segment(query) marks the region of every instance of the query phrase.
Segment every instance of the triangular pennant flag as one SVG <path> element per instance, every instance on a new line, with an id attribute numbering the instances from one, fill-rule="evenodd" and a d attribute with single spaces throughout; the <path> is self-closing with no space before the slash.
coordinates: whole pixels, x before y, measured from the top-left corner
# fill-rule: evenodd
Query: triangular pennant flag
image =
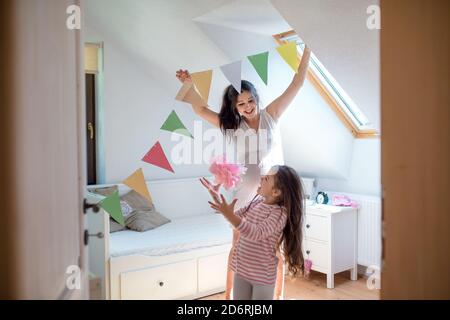
<path id="1" fill-rule="evenodd" d="M 268 80 L 268 58 L 269 52 L 265 52 L 256 55 L 248 56 L 248 58 L 251 63 L 262 80 L 267 86 Z"/>
<path id="2" fill-rule="evenodd" d="M 168 118 L 166 120 L 164 124 L 162 125 L 161 130 L 169 131 L 170 132 L 174 132 L 178 134 L 187 136 L 191 138 L 194 138 L 191 134 L 186 128 L 179 118 L 175 111 L 172 111 Z"/>
<path id="3" fill-rule="evenodd" d="M 102 200 L 99 204 L 113 219 L 123 226 L 125 226 L 124 218 L 123 215 L 121 207 L 119 195 L 118 191 L 116 191 L 110 196 Z"/>
<path id="4" fill-rule="evenodd" d="M 153 201 L 148 190 L 145 180 L 142 168 L 136 170 L 133 174 L 123 181 L 123 183 L 147 199 L 152 203 L 153 203 Z"/>
<path id="5" fill-rule="evenodd" d="M 297 47 L 297 46 L 295 42 L 290 42 L 288 43 L 283 45 L 276 48 L 278 52 L 290 67 L 297 73 L 300 62 L 298 58 Z"/>
<path id="6" fill-rule="evenodd" d="M 211 85 L 212 77 L 212 70 L 206 70 L 208 71 L 199 72 L 191 74 L 192 79 L 195 86 L 206 104 L 208 103 L 210 89 Z"/>
<path id="7" fill-rule="evenodd" d="M 143 161 L 165 169 L 174 173 L 174 172 L 170 164 L 167 159 L 163 150 L 159 142 L 157 142 L 149 151 L 144 157 L 142 160 Z"/>
<path id="8" fill-rule="evenodd" d="M 240 94 L 241 92 L 241 66 L 242 62 L 241 61 L 237 61 L 220 67 L 224 75 L 227 79 Z"/>
<path id="9" fill-rule="evenodd" d="M 194 84 L 191 82 L 185 82 L 177 94 L 176 98 L 174 99 L 181 101 L 188 103 L 189 103 L 194 106 L 203 106 L 206 104 L 205 103 L 200 95 L 195 88 Z"/>

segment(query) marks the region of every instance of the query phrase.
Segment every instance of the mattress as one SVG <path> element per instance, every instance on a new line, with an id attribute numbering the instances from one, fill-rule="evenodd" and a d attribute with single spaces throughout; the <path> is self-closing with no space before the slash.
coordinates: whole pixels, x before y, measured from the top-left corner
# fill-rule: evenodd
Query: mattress
<path id="1" fill-rule="evenodd" d="M 231 225 L 221 214 L 204 214 L 183 218 L 175 219 L 170 222 L 155 229 L 144 232 L 138 232 L 130 230 L 115 232 L 110 234 L 110 257 L 118 257 L 127 255 L 138 254 L 152 256 L 159 256 L 188 251 L 203 248 L 227 244 L 231 244 L 232 240 L 232 230 Z"/>

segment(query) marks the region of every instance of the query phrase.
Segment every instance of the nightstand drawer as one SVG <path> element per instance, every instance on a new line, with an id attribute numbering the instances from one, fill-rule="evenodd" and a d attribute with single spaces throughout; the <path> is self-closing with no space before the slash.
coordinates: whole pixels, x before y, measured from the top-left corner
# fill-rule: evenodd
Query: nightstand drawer
<path id="1" fill-rule="evenodd" d="M 326 217 L 315 215 L 310 214 L 306 214 L 304 226 L 304 233 L 305 237 L 319 240 L 329 242 L 330 232 L 329 219 Z"/>
<path id="2" fill-rule="evenodd" d="M 308 259 L 312 261 L 312 268 L 314 271 L 317 267 L 323 270 L 329 269 L 329 244 L 325 243 L 318 242 L 310 239 L 304 239 L 303 249 L 304 255 L 304 259 Z"/>

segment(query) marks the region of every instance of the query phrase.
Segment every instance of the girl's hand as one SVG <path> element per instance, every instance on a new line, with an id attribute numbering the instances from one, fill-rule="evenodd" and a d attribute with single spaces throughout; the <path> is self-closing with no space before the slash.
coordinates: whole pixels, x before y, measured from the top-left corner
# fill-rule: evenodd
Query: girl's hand
<path id="1" fill-rule="evenodd" d="M 221 201 L 218 200 L 220 199 L 214 199 L 214 203 L 213 203 L 209 201 L 208 202 L 212 208 L 220 212 L 225 216 L 229 218 L 234 215 L 234 208 L 237 201 L 237 199 L 234 199 L 229 205 L 226 201 L 226 200 L 222 194 L 220 194 L 220 197 Z"/>
<path id="2" fill-rule="evenodd" d="M 176 72 L 176 76 L 179 80 L 181 83 L 185 83 L 192 82 L 192 79 L 190 74 L 188 70 L 183 70 L 181 69 Z"/>
<path id="3" fill-rule="evenodd" d="M 210 181 L 205 178 L 200 178 L 202 179 L 199 179 L 203 186 L 207 189 L 214 200 L 219 200 L 219 190 L 221 186 L 221 184 L 214 185 L 210 183 Z"/>

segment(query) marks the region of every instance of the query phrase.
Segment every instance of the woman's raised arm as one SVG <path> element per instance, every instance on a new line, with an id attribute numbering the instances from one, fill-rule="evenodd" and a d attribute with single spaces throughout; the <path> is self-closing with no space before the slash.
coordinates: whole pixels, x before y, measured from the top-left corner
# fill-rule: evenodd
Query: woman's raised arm
<path id="1" fill-rule="evenodd" d="M 285 91 L 276 99 L 272 103 L 268 105 L 267 110 L 274 120 L 277 121 L 281 116 L 293 100 L 303 85 L 305 80 L 308 68 L 310 57 L 311 50 L 306 46 L 298 70 L 291 83 Z"/>
<path id="2" fill-rule="evenodd" d="M 211 110 L 208 105 L 204 103 L 202 99 L 195 99 L 203 103 L 195 104 L 191 104 L 194 112 L 200 117 L 214 126 L 218 128 L 220 127 L 220 123 L 218 113 Z M 188 83 L 192 83 L 192 79 L 191 76 L 187 70 L 178 70 L 176 73 L 176 77 L 184 84 Z M 191 91 L 192 90 L 191 94 L 198 95 L 200 97 L 198 93 L 192 85 Z"/>

